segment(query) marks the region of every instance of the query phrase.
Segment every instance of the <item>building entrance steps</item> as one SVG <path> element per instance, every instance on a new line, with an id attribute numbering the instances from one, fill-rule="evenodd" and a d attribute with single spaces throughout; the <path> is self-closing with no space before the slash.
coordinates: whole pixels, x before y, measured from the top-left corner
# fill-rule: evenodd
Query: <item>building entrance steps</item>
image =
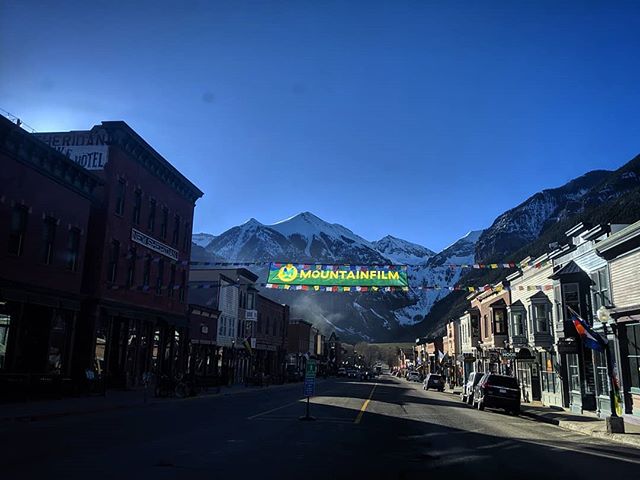
<path id="1" fill-rule="evenodd" d="M 564 429 L 573 431 L 599 438 L 602 438 L 640 448 L 640 419 L 631 418 L 627 415 L 624 416 L 625 422 L 625 433 L 607 433 L 606 420 L 598 417 L 593 413 L 589 412 L 582 414 L 576 414 L 559 407 L 551 407 L 545 406 L 540 402 L 534 402 L 521 405 L 521 415 L 539 421 L 559 426 Z"/>

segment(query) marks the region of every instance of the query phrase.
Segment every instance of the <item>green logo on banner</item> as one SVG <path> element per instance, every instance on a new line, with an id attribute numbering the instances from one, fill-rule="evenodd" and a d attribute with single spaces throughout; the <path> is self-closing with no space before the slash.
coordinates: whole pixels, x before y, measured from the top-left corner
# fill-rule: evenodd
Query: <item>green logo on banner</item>
<path id="1" fill-rule="evenodd" d="M 357 266 L 314 264 L 310 265 L 304 264 L 289 264 L 271 263 L 267 283 L 285 285 L 330 286 L 366 286 L 389 287 L 408 287 L 407 266 L 383 266 L 377 265 Z"/>

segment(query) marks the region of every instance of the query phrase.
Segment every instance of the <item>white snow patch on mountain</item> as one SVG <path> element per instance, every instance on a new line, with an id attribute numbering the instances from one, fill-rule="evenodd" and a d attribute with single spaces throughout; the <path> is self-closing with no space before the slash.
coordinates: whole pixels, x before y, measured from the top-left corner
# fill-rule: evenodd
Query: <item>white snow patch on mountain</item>
<path id="1" fill-rule="evenodd" d="M 207 233 L 198 233 L 192 235 L 192 242 L 201 247 L 205 247 L 217 236 Z"/>

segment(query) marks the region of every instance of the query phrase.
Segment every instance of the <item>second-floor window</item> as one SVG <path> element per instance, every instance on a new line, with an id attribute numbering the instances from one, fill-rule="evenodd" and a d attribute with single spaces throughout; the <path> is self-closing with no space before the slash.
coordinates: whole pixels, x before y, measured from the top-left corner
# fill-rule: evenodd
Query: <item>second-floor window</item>
<path id="1" fill-rule="evenodd" d="M 71 228 L 69 231 L 68 243 L 67 264 L 67 269 L 71 271 L 76 271 L 77 269 L 79 257 L 80 235 L 80 230 L 77 228 Z"/>
<path id="2" fill-rule="evenodd" d="M 126 183 L 124 179 L 119 179 L 119 180 L 116 186 L 116 196 L 115 213 L 119 215 L 124 215 L 125 197 L 126 187 Z"/>
<path id="3" fill-rule="evenodd" d="M 140 221 L 141 210 L 142 204 L 142 192 L 140 189 L 136 189 L 134 195 L 134 200 L 133 213 L 132 220 L 135 225 L 139 225 Z"/>
<path id="4" fill-rule="evenodd" d="M 177 247 L 179 244 L 179 235 L 181 224 L 180 217 L 179 215 L 175 215 L 174 220 L 174 227 L 172 237 L 172 244 Z"/>
<path id="5" fill-rule="evenodd" d="M 163 259 L 159 259 L 158 265 L 158 269 L 156 281 L 156 295 L 161 295 L 164 272 L 164 261 Z"/>
<path id="6" fill-rule="evenodd" d="M 156 210 L 156 201 L 155 199 L 151 199 L 149 203 L 149 212 L 147 226 L 151 233 L 153 233 L 155 228 Z"/>
<path id="7" fill-rule="evenodd" d="M 525 334 L 524 323 L 524 312 L 521 310 L 513 310 L 511 314 L 512 315 L 513 335 L 516 336 L 523 335 Z"/>
<path id="8" fill-rule="evenodd" d="M 168 292 L 167 292 L 169 297 L 173 297 L 174 293 L 174 289 L 176 273 L 176 266 L 175 264 L 171 264 L 170 271 L 170 275 L 168 287 Z"/>
<path id="9" fill-rule="evenodd" d="M 135 272 L 137 257 L 137 252 L 135 247 L 129 250 L 127 267 L 126 286 L 130 288 L 135 286 Z"/>
<path id="10" fill-rule="evenodd" d="M 493 314 L 494 316 L 494 331 L 496 335 L 507 335 L 506 310 L 502 308 L 498 309 L 495 309 Z"/>
<path id="11" fill-rule="evenodd" d="M 48 265 L 52 263 L 54 259 L 55 249 L 55 241 L 57 225 L 57 220 L 52 217 L 46 217 L 44 220 L 43 243 L 42 258 L 42 262 Z"/>
<path id="12" fill-rule="evenodd" d="M 115 240 L 111 242 L 109 262 L 107 274 L 109 283 L 115 283 L 117 279 L 117 274 L 118 266 L 120 251 L 120 245 L 119 241 Z"/>
<path id="13" fill-rule="evenodd" d="M 548 315 L 549 308 L 547 303 L 534 303 L 532 306 L 532 317 L 533 323 L 537 332 L 545 333 L 549 331 L 549 313 Z"/>
<path id="14" fill-rule="evenodd" d="M 185 301 L 186 293 L 186 271 L 183 270 L 181 273 L 181 280 L 179 292 L 179 299 L 180 303 Z"/>
<path id="15" fill-rule="evenodd" d="M 162 239 L 165 239 L 167 235 L 167 231 L 168 225 L 167 227 L 168 219 L 168 208 L 163 206 L 162 211 L 160 230 L 160 235 Z"/>
<path id="16" fill-rule="evenodd" d="M 27 227 L 28 209 L 25 205 L 15 205 L 11 213 L 11 220 L 8 247 L 8 253 L 19 256 L 22 255 Z"/>
<path id="17" fill-rule="evenodd" d="M 183 245 L 182 248 L 184 251 L 188 251 L 190 243 L 191 231 L 191 227 L 189 222 L 185 222 L 183 241 Z"/>
<path id="18" fill-rule="evenodd" d="M 148 254 L 145 257 L 143 271 L 143 277 L 142 282 L 144 287 L 148 287 L 150 284 L 151 259 L 151 258 Z"/>
<path id="19" fill-rule="evenodd" d="M 591 274 L 590 276 L 593 282 L 592 289 L 593 302 L 592 300 L 594 315 L 601 306 L 611 306 L 612 302 L 610 296 L 608 269 L 605 267 Z"/>

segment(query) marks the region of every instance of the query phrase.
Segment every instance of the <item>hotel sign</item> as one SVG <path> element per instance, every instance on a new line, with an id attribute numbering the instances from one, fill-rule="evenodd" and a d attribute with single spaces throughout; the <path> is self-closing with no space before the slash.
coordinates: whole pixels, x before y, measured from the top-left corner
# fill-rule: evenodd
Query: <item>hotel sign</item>
<path id="1" fill-rule="evenodd" d="M 133 228 L 132 227 L 131 240 L 171 259 L 178 262 L 179 251 L 175 249 Z"/>
<path id="2" fill-rule="evenodd" d="M 87 132 L 75 131 L 77 132 L 53 133 L 35 133 L 34 136 L 87 170 L 103 170 L 108 161 L 108 140 L 106 132 L 101 133 L 97 132 Z"/>

